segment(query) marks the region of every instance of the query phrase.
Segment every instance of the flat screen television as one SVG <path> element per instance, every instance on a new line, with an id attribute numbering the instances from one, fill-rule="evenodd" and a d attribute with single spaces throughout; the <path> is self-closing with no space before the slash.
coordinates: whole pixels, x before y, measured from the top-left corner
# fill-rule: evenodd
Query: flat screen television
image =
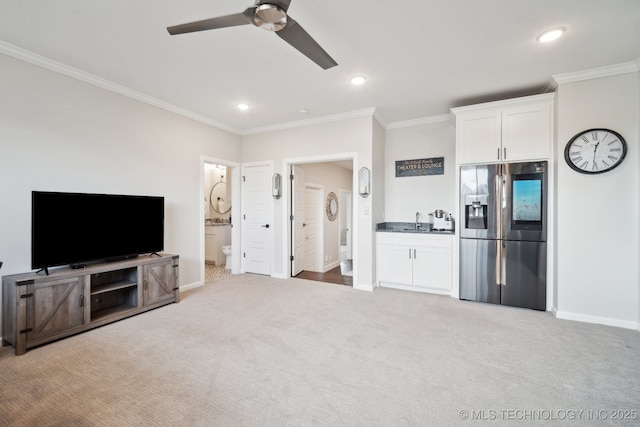
<path id="1" fill-rule="evenodd" d="M 48 267 L 64 265 L 68 264 L 72 267 L 82 267 L 85 263 L 95 261 L 113 261 L 135 257 L 140 254 L 159 252 L 164 249 L 164 197 L 150 196 L 119 195 L 32 191 L 32 269 L 43 269 L 48 272 Z"/>

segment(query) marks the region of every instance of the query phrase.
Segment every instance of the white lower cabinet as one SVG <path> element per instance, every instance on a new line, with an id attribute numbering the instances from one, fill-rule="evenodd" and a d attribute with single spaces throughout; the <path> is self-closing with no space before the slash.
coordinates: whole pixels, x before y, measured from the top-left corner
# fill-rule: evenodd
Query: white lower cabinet
<path id="1" fill-rule="evenodd" d="M 450 294 L 452 287 L 452 257 L 453 235 L 399 233 L 377 232 L 377 281 L 379 286 L 446 294 Z"/>

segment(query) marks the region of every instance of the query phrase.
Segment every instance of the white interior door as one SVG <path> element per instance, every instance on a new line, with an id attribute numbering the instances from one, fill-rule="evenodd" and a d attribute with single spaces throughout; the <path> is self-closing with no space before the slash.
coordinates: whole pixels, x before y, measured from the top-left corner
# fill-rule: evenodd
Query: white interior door
<path id="1" fill-rule="evenodd" d="M 292 192 L 292 209 L 293 213 L 292 226 L 292 256 L 293 258 L 291 262 L 292 276 L 296 276 L 304 269 L 305 253 L 305 233 L 304 229 L 305 217 L 305 185 L 304 170 L 298 166 L 292 165 L 291 172 L 293 179 L 291 180 Z"/>
<path id="2" fill-rule="evenodd" d="M 303 227 L 305 239 L 305 247 L 304 252 L 305 256 L 304 265 L 304 270 L 320 272 L 319 253 L 319 248 L 320 236 L 319 234 L 320 204 L 319 200 L 321 192 L 320 188 L 312 186 L 306 186 L 305 191 L 305 211 Z"/>
<path id="3" fill-rule="evenodd" d="M 243 166 L 243 184 L 244 190 L 243 205 L 244 209 L 243 218 L 243 258 L 244 272 L 271 275 L 271 207 L 271 166 L 267 165 Z"/>

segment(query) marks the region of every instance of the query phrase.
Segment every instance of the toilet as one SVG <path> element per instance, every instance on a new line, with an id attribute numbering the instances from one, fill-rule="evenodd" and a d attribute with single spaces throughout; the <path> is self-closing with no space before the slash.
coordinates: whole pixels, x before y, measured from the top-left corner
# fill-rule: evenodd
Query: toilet
<path id="1" fill-rule="evenodd" d="M 232 246 L 230 245 L 224 245 L 226 246 L 222 246 L 222 251 L 225 256 L 226 256 L 225 267 L 226 270 L 231 270 L 232 268 Z"/>

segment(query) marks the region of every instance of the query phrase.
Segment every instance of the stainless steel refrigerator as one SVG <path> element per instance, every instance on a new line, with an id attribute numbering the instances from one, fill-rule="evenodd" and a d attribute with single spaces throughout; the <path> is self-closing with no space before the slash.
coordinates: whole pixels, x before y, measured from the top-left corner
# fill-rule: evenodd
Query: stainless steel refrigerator
<path id="1" fill-rule="evenodd" d="M 460 241 L 460 299 L 476 301 L 542 310 L 546 310 L 547 242 L 547 161 L 535 162 L 462 166 L 460 172 L 460 219 L 459 223 Z"/>

